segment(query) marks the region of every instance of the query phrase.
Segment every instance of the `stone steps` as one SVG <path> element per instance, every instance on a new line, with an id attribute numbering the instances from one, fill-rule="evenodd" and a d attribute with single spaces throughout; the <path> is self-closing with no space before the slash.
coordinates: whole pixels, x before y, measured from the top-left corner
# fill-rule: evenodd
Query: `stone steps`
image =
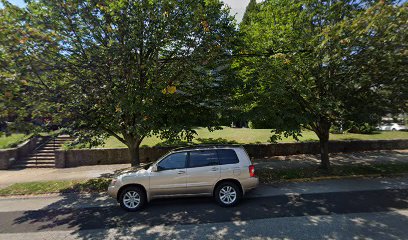
<path id="1" fill-rule="evenodd" d="M 47 164 L 43 164 L 37 163 L 39 164 L 33 163 L 34 164 L 28 163 L 30 164 L 17 164 L 13 166 L 14 169 L 18 169 L 35 168 L 55 168 L 54 163 Z"/>
<path id="2" fill-rule="evenodd" d="M 40 149 L 47 150 L 53 150 L 58 149 L 62 146 L 48 146 L 50 145 L 46 146 L 48 145 L 44 146 Z"/>
<path id="3" fill-rule="evenodd" d="M 30 154 L 24 158 L 16 162 L 12 167 L 18 169 L 29 168 L 55 168 L 55 155 L 54 151 L 61 148 L 64 143 L 68 141 L 72 141 L 75 139 L 67 135 L 61 135 L 63 136 L 58 136 L 55 140 L 53 139 L 50 140 L 42 146 L 37 151 Z"/>
<path id="4" fill-rule="evenodd" d="M 31 157 L 38 156 L 36 157 L 46 156 L 44 157 L 50 156 L 54 156 L 54 151 L 50 152 L 37 152 L 33 154 L 28 155 L 27 157 Z"/>
<path id="5" fill-rule="evenodd" d="M 53 160 L 55 159 L 55 155 L 47 156 L 40 156 L 32 155 L 34 156 L 30 156 L 23 159 L 23 161 L 26 160 Z"/>
<path id="6" fill-rule="evenodd" d="M 44 159 L 40 160 L 30 159 L 26 159 L 18 163 L 21 164 L 54 164 L 54 160 L 46 160 Z"/>
<path id="7" fill-rule="evenodd" d="M 41 149 L 43 150 L 39 150 L 36 152 L 37 154 L 42 153 L 49 153 L 54 154 L 54 151 L 56 150 L 52 149 Z"/>

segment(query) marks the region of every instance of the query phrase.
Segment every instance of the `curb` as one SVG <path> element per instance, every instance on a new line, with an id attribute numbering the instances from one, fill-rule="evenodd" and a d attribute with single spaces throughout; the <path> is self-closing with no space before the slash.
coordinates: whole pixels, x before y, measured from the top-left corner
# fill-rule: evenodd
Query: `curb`
<path id="1" fill-rule="evenodd" d="M 91 193 L 79 192 L 62 193 L 56 192 L 49 192 L 51 193 L 37 194 L 22 194 L 4 195 L 0 195 L 0 201 L 4 199 L 23 199 L 42 198 L 62 197 L 77 197 L 81 196 L 83 197 L 95 195 L 99 195 L 101 197 L 105 196 L 108 197 L 108 196 L 107 192 L 89 192 Z"/>
<path id="2" fill-rule="evenodd" d="M 268 183 L 263 183 L 261 184 L 268 185 L 278 183 L 294 183 L 311 182 L 315 182 L 323 180 L 332 180 L 353 179 L 368 179 L 387 178 L 408 177 L 408 173 L 398 173 L 394 174 L 374 174 L 356 175 L 340 176 L 342 175 L 334 176 L 325 176 L 319 177 L 303 178 L 291 179 L 287 179 L 280 181 L 276 181 Z"/>
<path id="3" fill-rule="evenodd" d="M 368 179 L 389 178 L 408 177 L 408 173 L 400 173 L 398 174 L 373 174 L 361 175 L 339 176 L 329 176 L 309 178 L 290 179 L 281 181 L 276 181 L 268 183 L 260 183 L 260 185 L 273 186 L 277 184 L 292 183 L 316 182 L 326 180 L 333 180 L 356 179 Z M 71 196 L 73 197 L 97 195 L 101 197 L 108 196 L 107 192 L 70 192 L 66 193 L 54 192 L 38 194 L 22 194 L 4 195 L 0 195 L 0 200 L 5 199 L 24 199 L 39 198 L 62 197 L 67 197 Z"/>

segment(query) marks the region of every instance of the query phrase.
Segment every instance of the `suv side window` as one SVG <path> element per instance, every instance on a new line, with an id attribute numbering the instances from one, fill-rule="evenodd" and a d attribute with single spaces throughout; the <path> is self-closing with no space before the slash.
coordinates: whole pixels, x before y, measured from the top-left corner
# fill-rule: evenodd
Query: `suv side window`
<path id="1" fill-rule="evenodd" d="M 159 171 L 175 169 L 179 169 L 187 167 L 186 166 L 187 152 L 181 152 L 177 153 L 174 153 L 168 156 L 162 160 L 158 163 L 157 167 Z"/>
<path id="2" fill-rule="evenodd" d="M 202 150 L 200 151 L 192 151 L 190 152 L 189 165 L 190 168 L 200 167 L 209 166 L 218 165 L 218 159 L 216 151 L 212 150 Z"/>
<path id="3" fill-rule="evenodd" d="M 217 150 L 218 157 L 219 159 L 220 165 L 230 164 L 234 164 L 239 163 L 239 160 L 234 150 L 230 149 L 219 149 L 221 150 Z"/>

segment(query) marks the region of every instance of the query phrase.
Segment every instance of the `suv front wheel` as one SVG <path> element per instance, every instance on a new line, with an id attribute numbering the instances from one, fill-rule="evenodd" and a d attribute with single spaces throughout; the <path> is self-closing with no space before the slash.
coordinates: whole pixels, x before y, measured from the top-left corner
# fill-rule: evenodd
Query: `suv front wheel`
<path id="1" fill-rule="evenodd" d="M 242 197 L 242 195 L 241 188 L 236 184 L 232 182 L 225 182 L 220 184 L 219 184 L 215 190 L 215 192 L 214 196 L 219 205 L 223 207 L 229 207 L 234 206 L 239 202 Z"/>
<path id="2" fill-rule="evenodd" d="M 146 201 L 146 195 L 144 191 L 139 187 L 135 186 L 129 186 L 131 187 L 126 187 L 121 193 L 119 197 L 120 206 L 124 209 L 128 211 L 136 211 L 140 209 L 145 205 Z"/>

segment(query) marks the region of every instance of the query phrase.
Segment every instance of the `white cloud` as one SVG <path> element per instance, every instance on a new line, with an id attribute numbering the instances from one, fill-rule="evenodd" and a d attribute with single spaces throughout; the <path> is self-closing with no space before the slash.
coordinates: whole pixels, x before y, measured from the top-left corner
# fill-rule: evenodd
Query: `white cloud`
<path id="1" fill-rule="evenodd" d="M 223 2 L 231 8 L 231 15 L 235 15 L 237 22 L 241 22 L 241 21 L 247 5 L 248 5 L 249 1 L 250 0 L 223 0 Z"/>

